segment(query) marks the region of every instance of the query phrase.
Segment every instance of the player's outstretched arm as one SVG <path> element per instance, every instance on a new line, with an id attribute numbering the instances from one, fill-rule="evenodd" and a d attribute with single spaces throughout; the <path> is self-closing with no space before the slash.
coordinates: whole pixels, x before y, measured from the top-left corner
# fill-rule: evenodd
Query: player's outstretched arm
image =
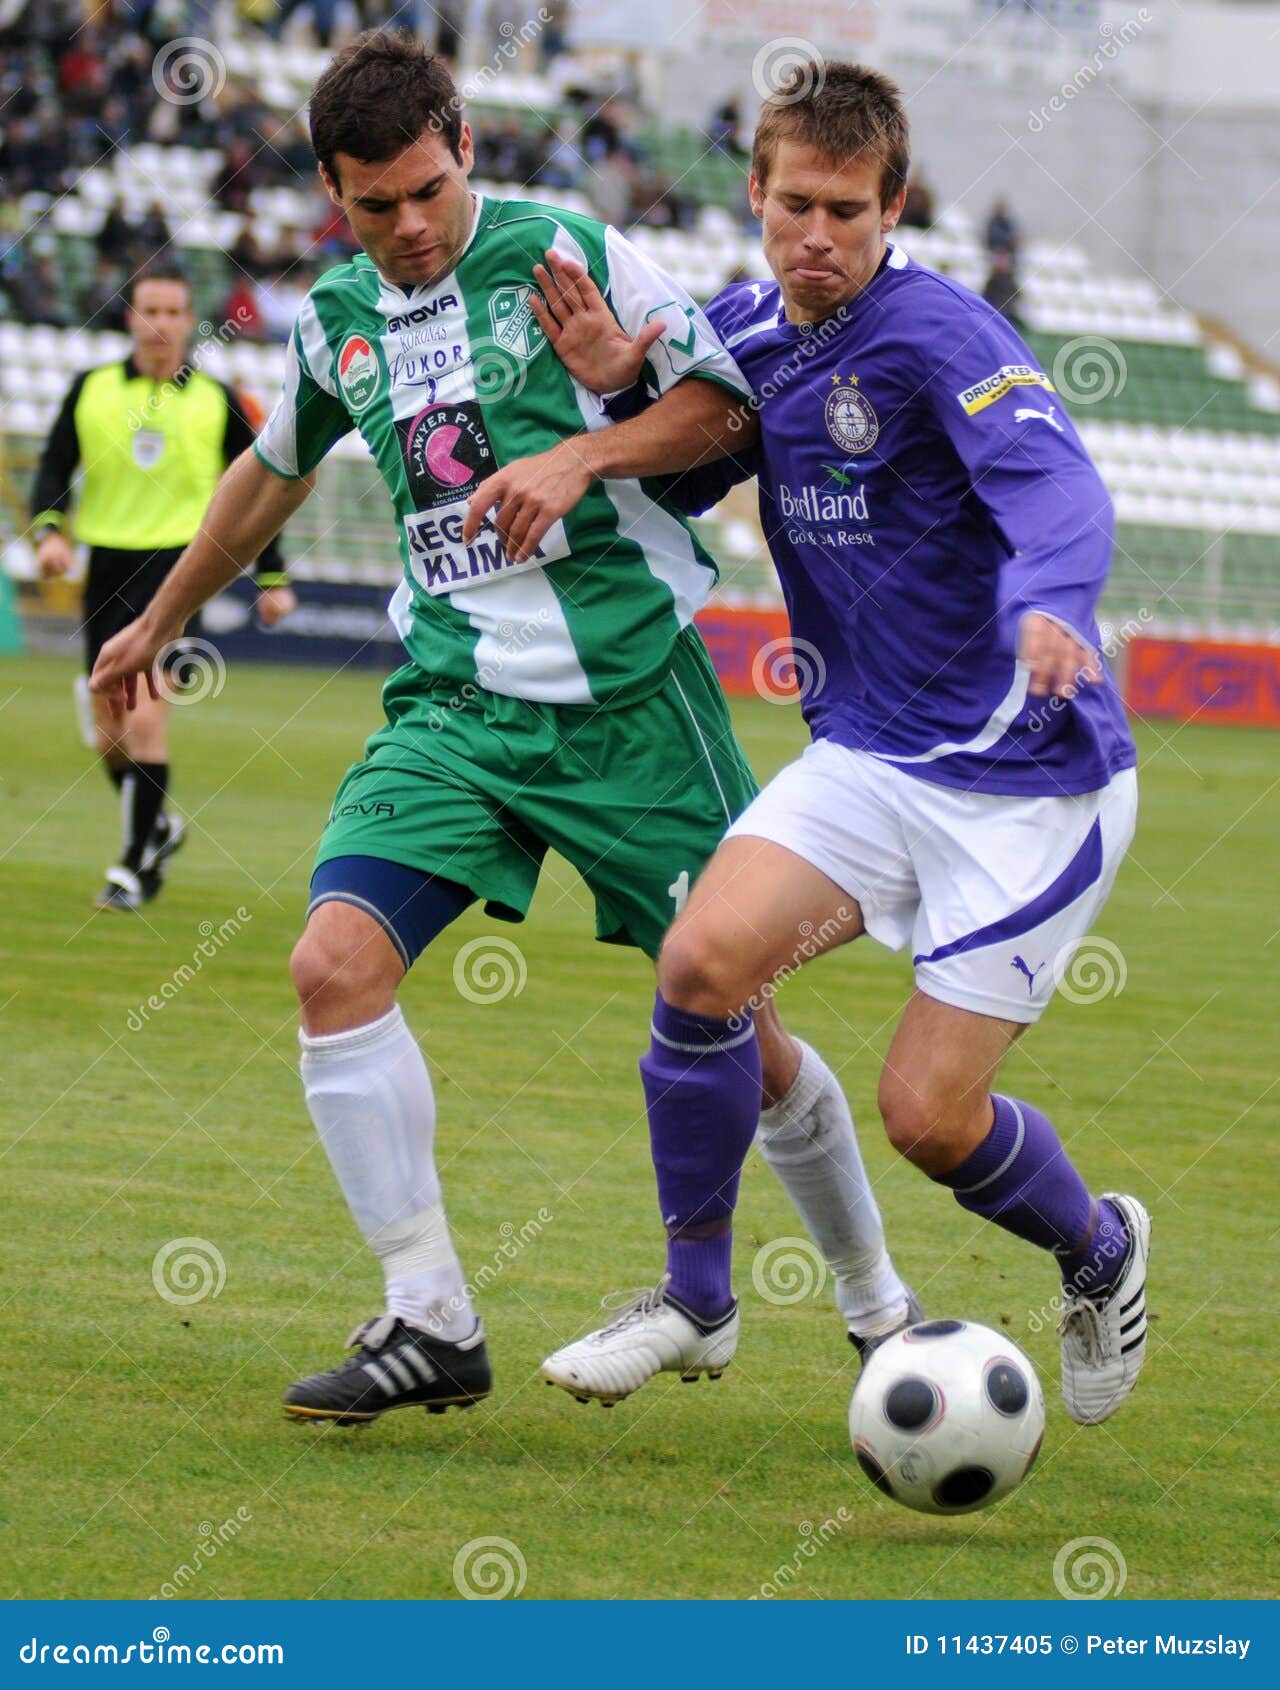
<path id="1" fill-rule="evenodd" d="M 751 448 L 758 438 L 758 422 L 750 404 L 720 384 L 694 375 L 682 380 L 654 404 L 627 421 L 569 439 L 546 452 L 509 464 L 481 484 L 469 500 L 462 538 L 468 542 L 480 532 L 486 512 L 497 509 L 492 521 L 513 563 L 530 558 L 552 523 L 572 510 L 596 479 L 631 479 L 677 473 Z"/>
<path id="2" fill-rule="evenodd" d="M 246 451 L 223 473 L 199 529 L 143 614 L 103 646 L 90 679 L 91 691 L 105 696 L 114 715 L 135 704 L 138 675 L 145 675 L 151 695 L 158 696 L 153 671 L 160 652 L 180 635 L 189 617 L 254 561 L 314 489 L 314 475 L 287 480 L 266 468 L 251 449 Z"/>

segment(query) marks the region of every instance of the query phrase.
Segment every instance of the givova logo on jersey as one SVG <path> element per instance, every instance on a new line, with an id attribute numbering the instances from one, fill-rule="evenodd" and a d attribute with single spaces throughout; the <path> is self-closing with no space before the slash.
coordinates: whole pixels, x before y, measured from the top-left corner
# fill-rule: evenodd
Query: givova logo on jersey
<path id="1" fill-rule="evenodd" d="M 402 442 L 405 467 L 415 510 L 433 510 L 473 491 L 475 486 L 498 467 L 477 401 L 429 405 L 409 419 L 398 419 L 395 425 Z"/>

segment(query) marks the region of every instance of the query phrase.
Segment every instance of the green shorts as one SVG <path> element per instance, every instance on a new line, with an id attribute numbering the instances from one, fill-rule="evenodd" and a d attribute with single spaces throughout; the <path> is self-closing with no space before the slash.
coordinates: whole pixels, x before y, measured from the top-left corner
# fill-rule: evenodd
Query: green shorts
<path id="1" fill-rule="evenodd" d="M 701 637 L 689 627 L 677 639 L 671 670 L 661 688 L 636 703 L 606 709 L 534 703 L 472 688 L 444 693 L 410 663 L 389 676 L 382 695 L 388 723 L 369 739 L 364 760 L 350 768 L 338 791 L 315 861 L 361 854 L 406 865 L 466 885 L 498 918 L 520 921 L 528 911 L 545 851 L 552 847 L 576 867 L 595 897 L 597 938 L 637 946 L 651 956 L 727 827 L 757 792 L 753 776 L 733 732 L 724 697 Z"/>

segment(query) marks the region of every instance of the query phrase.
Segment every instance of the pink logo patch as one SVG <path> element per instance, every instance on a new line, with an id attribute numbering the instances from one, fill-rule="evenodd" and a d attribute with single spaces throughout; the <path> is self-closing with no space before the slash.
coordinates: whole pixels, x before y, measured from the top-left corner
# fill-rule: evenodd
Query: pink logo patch
<path id="1" fill-rule="evenodd" d="M 403 441 L 411 495 L 419 511 L 454 502 L 496 466 L 477 403 L 472 403 L 427 406 L 411 419 L 398 419 L 395 426 Z"/>
<path id="2" fill-rule="evenodd" d="M 453 455 L 461 430 L 454 425 L 444 425 L 435 429 L 426 440 L 425 461 L 429 473 L 444 486 L 459 487 L 472 478 L 473 470 Z"/>

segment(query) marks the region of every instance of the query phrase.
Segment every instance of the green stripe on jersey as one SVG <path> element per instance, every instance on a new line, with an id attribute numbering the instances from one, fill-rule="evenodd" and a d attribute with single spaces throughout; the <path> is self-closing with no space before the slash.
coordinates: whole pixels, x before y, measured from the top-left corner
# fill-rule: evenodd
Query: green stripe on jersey
<path id="1" fill-rule="evenodd" d="M 313 287 L 290 345 L 285 390 L 260 438 L 260 456 L 281 474 L 305 474 L 354 425 L 365 439 L 392 497 L 406 579 L 393 602 L 393 615 L 412 659 L 434 683 L 479 685 L 497 693 L 545 702 L 576 704 L 623 702 L 651 691 L 667 673 L 676 636 L 707 597 L 716 569 L 683 518 L 635 481 L 599 482 L 543 540 L 539 556 L 514 567 L 488 524 L 469 547 L 460 540 L 467 499 L 479 483 L 505 464 L 607 423 L 598 400 L 572 380 L 546 342 L 529 308 L 532 269 L 550 246 L 586 264 L 628 333 L 660 315 L 668 329 L 647 366 L 656 393 L 694 370 L 745 394 L 746 384 L 693 302 L 620 236 L 591 219 L 526 202 L 480 201 L 470 240 L 453 272 L 435 285 L 407 290 L 385 281 L 364 254 L 330 272 Z"/>

